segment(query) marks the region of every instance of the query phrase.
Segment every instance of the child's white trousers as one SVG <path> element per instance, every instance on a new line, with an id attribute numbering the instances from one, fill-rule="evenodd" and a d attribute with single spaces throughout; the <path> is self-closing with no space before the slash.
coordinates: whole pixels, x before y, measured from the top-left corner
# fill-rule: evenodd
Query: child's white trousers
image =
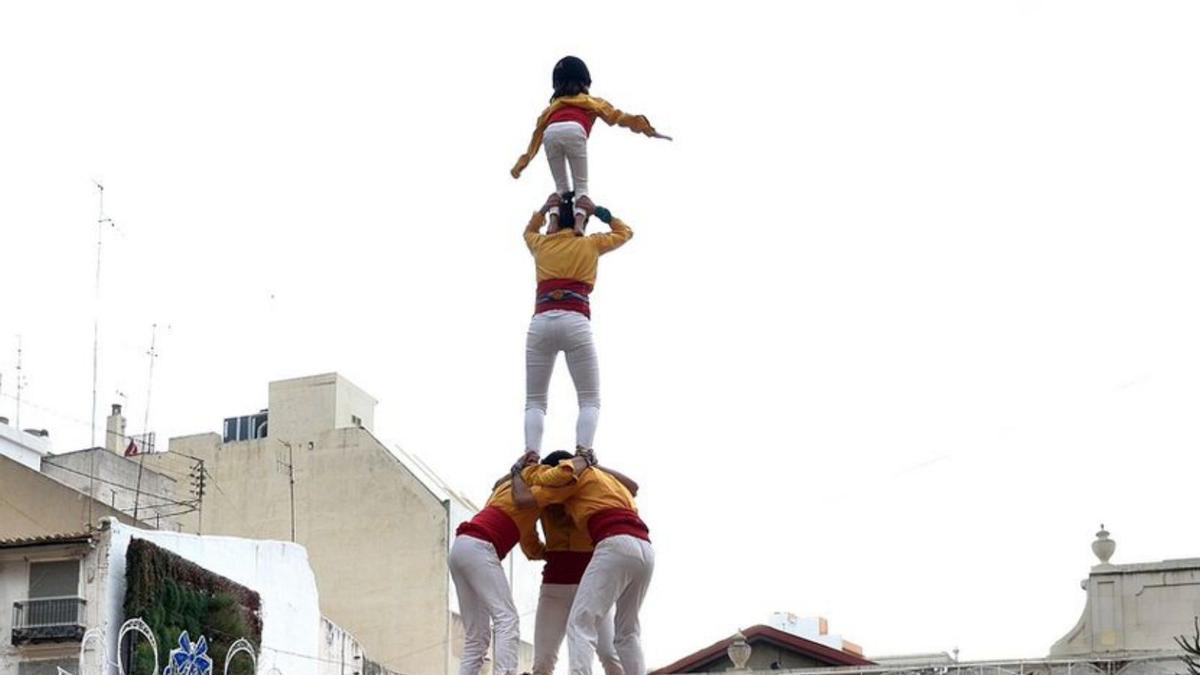
<path id="1" fill-rule="evenodd" d="M 562 196 L 573 188 L 576 199 L 588 195 L 587 146 L 587 135 L 580 123 L 569 121 L 548 124 L 543 136 L 543 144 L 555 185 L 556 192 Z M 568 183 L 567 168 L 569 164 L 572 183 Z"/>

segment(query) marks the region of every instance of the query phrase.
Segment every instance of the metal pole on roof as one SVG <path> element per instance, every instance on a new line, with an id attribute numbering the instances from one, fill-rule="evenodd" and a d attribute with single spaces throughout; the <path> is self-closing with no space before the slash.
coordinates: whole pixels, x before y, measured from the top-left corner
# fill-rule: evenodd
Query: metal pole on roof
<path id="1" fill-rule="evenodd" d="M 149 442 L 152 437 L 149 430 L 150 404 L 154 363 L 157 354 L 155 350 L 157 329 L 157 325 L 152 323 L 152 338 L 148 352 L 149 360 L 149 365 L 147 391 L 147 397 L 145 409 L 142 444 L 143 447 L 139 448 L 139 465 L 135 492 L 134 511 L 133 516 L 136 521 L 138 517 L 141 484 L 143 475 L 145 454 L 152 449 Z"/>

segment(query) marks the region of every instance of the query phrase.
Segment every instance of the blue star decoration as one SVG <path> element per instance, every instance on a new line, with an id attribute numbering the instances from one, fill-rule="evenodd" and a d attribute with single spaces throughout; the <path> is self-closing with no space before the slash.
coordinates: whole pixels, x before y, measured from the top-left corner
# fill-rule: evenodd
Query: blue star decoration
<path id="1" fill-rule="evenodd" d="M 187 630 L 179 636 L 179 647 L 170 652 L 170 669 L 174 675 L 209 675 L 212 670 L 212 659 L 207 654 L 208 645 L 205 637 L 201 636 L 195 644 L 191 643 Z"/>

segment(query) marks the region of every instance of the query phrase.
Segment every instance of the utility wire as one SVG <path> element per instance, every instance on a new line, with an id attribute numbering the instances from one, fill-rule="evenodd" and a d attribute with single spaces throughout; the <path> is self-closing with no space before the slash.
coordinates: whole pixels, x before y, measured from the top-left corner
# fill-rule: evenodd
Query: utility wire
<path id="1" fill-rule="evenodd" d="M 171 497 L 150 493 L 144 493 L 151 497 L 164 500 L 163 504 L 170 504 L 183 506 L 191 504 L 190 502 L 177 500 Z M 88 473 L 58 464 L 46 459 L 45 462 L 59 469 L 85 477 L 89 477 Z M 132 487 L 97 477 L 93 480 L 118 487 L 131 491 L 136 489 Z"/>
<path id="2" fill-rule="evenodd" d="M 42 412 L 79 426 L 86 427 L 90 426 L 88 422 L 56 409 L 33 403 L 26 399 L 22 398 L 21 401 L 22 406 L 29 406 Z M 135 441 L 137 437 L 126 434 L 113 434 L 118 436 L 124 441 Z M 17 400 L 16 396 L 9 394 L 0 392 L 0 397 L 6 398 L 12 400 Z"/>

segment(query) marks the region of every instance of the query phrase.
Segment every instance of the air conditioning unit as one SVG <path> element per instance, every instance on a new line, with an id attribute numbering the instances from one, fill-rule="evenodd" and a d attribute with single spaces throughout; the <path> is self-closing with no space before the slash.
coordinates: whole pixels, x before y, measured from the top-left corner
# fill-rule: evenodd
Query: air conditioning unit
<path id="1" fill-rule="evenodd" d="M 223 439 L 225 443 L 253 440 L 267 437 L 268 431 L 268 411 L 264 410 L 256 414 L 228 418 L 224 419 L 224 428 Z"/>

